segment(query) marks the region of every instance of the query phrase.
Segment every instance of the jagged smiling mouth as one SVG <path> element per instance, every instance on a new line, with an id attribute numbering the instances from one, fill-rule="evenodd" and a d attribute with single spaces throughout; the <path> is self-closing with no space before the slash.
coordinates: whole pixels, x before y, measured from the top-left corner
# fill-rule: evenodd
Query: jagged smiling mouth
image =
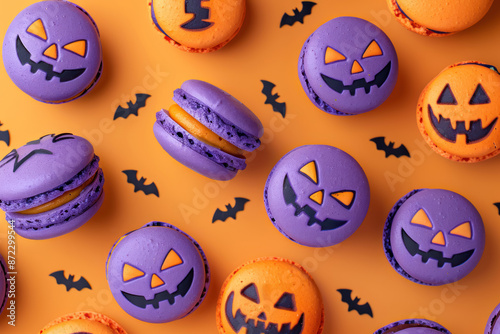
<path id="1" fill-rule="evenodd" d="M 379 88 L 385 83 L 390 73 L 391 67 L 391 61 L 389 61 L 387 65 L 379 72 L 377 73 L 372 81 L 367 82 L 365 78 L 358 79 L 354 80 L 351 85 L 344 85 L 341 80 L 335 79 L 321 73 L 323 80 L 331 89 L 340 94 L 344 91 L 349 91 L 351 96 L 354 96 L 358 88 L 363 88 L 367 95 L 370 91 L 372 86 L 376 86 Z"/>
<path id="2" fill-rule="evenodd" d="M 66 70 L 59 72 L 53 71 L 53 65 L 47 63 L 43 61 L 35 62 L 31 59 L 31 54 L 24 45 L 21 40 L 19 36 L 17 36 L 16 43 L 16 49 L 17 55 L 19 60 L 23 66 L 29 63 L 31 73 L 35 73 L 39 70 L 46 73 L 45 79 L 48 81 L 57 76 L 60 80 L 60 82 L 65 82 L 70 81 L 75 79 L 81 75 L 85 72 L 85 68 Z"/>
<path id="3" fill-rule="evenodd" d="M 488 136 L 498 120 L 498 116 L 485 127 L 483 127 L 481 119 L 470 121 L 468 129 L 466 128 L 465 121 L 456 121 L 454 125 L 449 118 L 445 118 L 441 115 L 439 115 L 439 119 L 434 113 L 432 107 L 428 104 L 428 115 L 432 125 L 436 132 L 442 136 L 442 137 L 451 142 L 456 142 L 456 138 L 459 133 L 465 135 L 467 144 L 473 143 L 481 140 Z"/>
<path id="4" fill-rule="evenodd" d="M 266 322 L 264 321 L 252 319 L 247 319 L 246 315 L 242 313 L 239 308 L 233 317 L 233 310 L 234 292 L 231 292 L 226 302 L 225 309 L 226 317 L 229 323 L 235 332 L 238 333 L 242 327 L 246 327 L 248 334 L 298 334 L 302 333 L 304 321 L 304 313 L 302 313 L 297 323 L 291 329 L 291 323 L 285 323 L 281 325 L 281 330 L 278 323 L 269 322 L 266 327 Z"/>

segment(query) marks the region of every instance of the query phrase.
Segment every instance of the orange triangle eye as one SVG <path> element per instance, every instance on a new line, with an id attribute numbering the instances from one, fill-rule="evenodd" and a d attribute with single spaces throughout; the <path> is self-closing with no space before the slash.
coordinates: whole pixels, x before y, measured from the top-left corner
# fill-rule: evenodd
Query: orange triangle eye
<path id="1" fill-rule="evenodd" d="M 331 196 L 346 208 L 349 209 L 352 205 L 354 201 L 355 196 L 355 192 L 353 191 L 338 191 L 340 192 L 335 192 L 330 194 Z"/>
<path id="2" fill-rule="evenodd" d="M 123 268 L 122 277 L 124 282 L 127 282 L 134 279 L 144 276 L 145 274 L 144 272 L 128 264 L 125 264 Z"/>
<path id="3" fill-rule="evenodd" d="M 464 223 L 463 223 L 451 230 L 450 233 L 451 234 L 463 237 L 470 239 L 472 238 L 472 231 L 471 227 L 470 222 L 466 222 Z"/>
<path id="4" fill-rule="evenodd" d="M 346 57 L 339 52 L 330 47 L 327 47 L 325 54 L 325 64 L 328 64 L 339 61 L 346 60 Z"/>
<path id="5" fill-rule="evenodd" d="M 78 40 L 67 44 L 63 46 L 63 48 L 76 54 L 82 57 L 85 57 L 87 48 L 87 44 L 85 40 Z"/>
<path id="6" fill-rule="evenodd" d="M 39 19 L 35 21 L 27 28 L 27 32 L 46 41 L 47 39 L 47 37 L 45 29 L 42 21 L 40 20 L 42 19 Z"/>
<path id="7" fill-rule="evenodd" d="M 378 44 L 375 40 L 372 40 L 372 41 L 364 52 L 362 56 L 362 58 L 366 58 L 371 57 L 383 55 L 383 53 Z"/>
<path id="8" fill-rule="evenodd" d="M 321 205 L 323 202 L 323 194 L 324 194 L 323 190 L 321 190 L 314 193 L 309 197 L 312 201 L 316 202 L 316 203 Z"/>
<path id="9" fill-rule="evenodd" d="M 433 226 L 429 218 L 423 209 L 420 209 L 413 217 L 411 221 L 412 224 L 414 224 L 427 227 L 430 228 L 434 227 Z"/>
<path id="10" fill-rule="evenodd" d="M 318 185 L 317 168 L 315 161 L 311 161 L 305 165 L 299 170 L 300 172 L 301 173 L 307 177 L 313 182 Z"/>
<path id="11" fill-rule="evenodd" d="M 183 263 L 183 261 L 179 255 L 178 255 L 172 248 L 168 253 L 162 265 L 161 270 L 162 271 L 181 264 Z"/>

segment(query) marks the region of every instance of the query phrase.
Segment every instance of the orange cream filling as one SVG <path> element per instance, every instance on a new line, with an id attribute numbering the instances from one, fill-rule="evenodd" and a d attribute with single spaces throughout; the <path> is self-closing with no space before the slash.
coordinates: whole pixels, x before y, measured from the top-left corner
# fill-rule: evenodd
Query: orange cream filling
<path id="1" fill-rule="evenodd" d="M 243 150 L 230 143 L 213 132 L 189 114 L 178 105 L 174 104 L 168 109 L 169 116 L 179 125 L 185 130 L 199 140 L 207 144 L 234 156 L 243 157 Z"/>
<path id="2" fill-rule="evenodd" d="M 97 171 L 96 174 L 77 188 L 68 191 L 64 193 L 60 196 L 46 203 L 40 205 L 36 207 L 21 211 L 17 212 L 21 214 L 26 214 L 28 215 L 41 213 L 46 212 L 61 206 L 69 202 L 78 196 L 79 196 L 83 189 L 93 182 L 97 175 Z"/>

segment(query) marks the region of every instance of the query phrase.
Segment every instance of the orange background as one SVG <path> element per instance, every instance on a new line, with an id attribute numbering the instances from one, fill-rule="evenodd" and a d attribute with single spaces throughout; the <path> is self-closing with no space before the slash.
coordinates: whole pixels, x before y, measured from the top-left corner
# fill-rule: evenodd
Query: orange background
<path id="1" fill-rule="evenodd" d="M 103 44 L 104 66 L 102 79 L 87 96 L 66 104 L 50 105 L 32 100 L 13 84 L 1 65 L 0 78 L 2 105 L 0 112 L 1 130 L 10 130 L 10 148 L 0 141 L 0 157 L 25 143 L 48 133 L 70 132 L 90 139 L 100 157 L 106 180 L 104 205 L 91 221 L 72 233 L 51 240 L 37 241 L 16 237 L 16 327 L 9 326 L 6 310 L 0 318 L 0 333 L 35 333 L 54 318 L 80 309 L 101 312 L 116 320 L 130 333 L 215 333 L 215 304 L 222 282 L 241 263 L 262 256 L 282 256 L 302 264 L 316 280 L 324 299 L 326 318 L 324 333 L 370 333 L 391 322 L 410 317 L 425 317 L 440 323 L 454 333 L 482 333 L 489 314 L 500 301 L 498 278 L 500 274 L 500 217 L 493 203 L 500 201 L 499 157 L 471 165 L 448 161 L 427 148 L 416 126 L 415 107 L 421 89 L 443 68 L 458 61 L 478 60 L 495 65 L 500 63 L 499 30 L 500 1 L 496 1 L 484 19 L 472 28 L 452 36 L 441 38 L 427 38 L 407 31 L 389 14 L 385 0 L 319 1 L 303 24 L 279 27 L 282 14 L 302 5 L 300 0 L 248 0 L 247 16 L 239 35 L 223 49 L 210 54 L 188 54 L 170 46 L 152 26 L 147 1 L 74 0 L 90 13 L 99 27 Z M 302 144 L 331 144 L 351 154 L 364 168 L 371 186 L 371 202 L 367 217 L 361 226 L 349 239 L 333 247 L 314 249 L 293 243 L 279 233 L 267 217 L 262 198 L 267 175 L 276 162 L 288 151 Z M 153 220 L 174 224 L 195 238 L 206 252 L 212 271 L 212 281 L 206 299 L 196 311 L 184 319 L 165 324 L 148 324 L 132 318 L 119 307 L 112 297 L 105 278 L 105 260 L 113 242 L 125 233 Z M 462 194 L 475 205 L 483 217 L 487 234 L 485 253 L 473 272 L 457 283 L 438 287 L 421 286 L 404 279 L 392 269 L 384 255 L 381 236 L 386 216 L 396 200 L 413 188 L 445 188 Z M 382 106 L 365 114 L 349 117 L 331 116 L 315 108 L 302 91 L 296 72 L 298 54 L 305 39 L 319 26 L 332 18 L 345 15 L 356 16 L 369 20 L 383 29 L 393 41 L 400 60 L 400 74 L 394 92 Z M 167 155 L 156 141 L 152 129 L 156 110 L 170 106 L 172 93 L 185 80 L 193 78 L 205 80 L 228 91 L 256 113 L 266 128 L 261 147 L 249 160 L 247 169 L 228 182 L 213 181 L 190 171 Z M 121 170 L 133 169 L 159 187 L 160 197 L 135 193 Z M 336 289 L 348 288 L 373 308 L 374 318 L 348 311 Z M 216 209 L 234 202 L 234 196 L 251 199 L 237 218 L 212 224 L 212 216 Z M 381 135 L 409 149 L 411 157 L 386 158 L 369 139 Z M 93 289 L 67 291 L 48 274 L 58 270 L 88 279 Z M 137 92 L 151 95 L 137 117 L 112 119 L 118 105 L 126 106 Z M 0 33 L 1 37 L 16 14 L 34 1 L 1 1 L 0 10 Z M 276 83 L 274 91 L 288 107 L 285 120 L 266 103 L 260 79 Z M 0 224 L 0 254 L 7 257 L 7 224 Z"/>

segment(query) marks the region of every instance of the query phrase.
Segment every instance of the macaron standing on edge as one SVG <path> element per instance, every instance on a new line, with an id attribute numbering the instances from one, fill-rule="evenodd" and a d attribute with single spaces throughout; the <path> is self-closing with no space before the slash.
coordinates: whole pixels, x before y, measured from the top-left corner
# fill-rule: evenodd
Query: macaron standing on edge
<path id="1" fill-rule="evenodd" d="M 394 322 L 375 331 L 374 334 L 434 334 L 438 334 L 442 333 L 447 334 L 451 334 L 451 332 L 441 325 L 435 322 L 429 320 L 423 319 L 413 318 L 415 319 L 407 319 Z"/>
<path id="2" fill-rule="evenodd" d="M 185 317 L 194 311 L 204 299 L 210 284 L 210 271 L 206 256 L 198 243 L 191 237 L 173 225 L 155 221 L 151 222 L 136 230 L 130 232 L 121 237 L 113 246 L 109 253 L 106 263 L 106 277 L 113 296 L 121 308 L 134 318 L 151 323 L 165 323 Z"/>
<path id="3" fill-rule="evenodd" d="M 181 88 L 174 91 L 173 99 L 176 103 L 167 110 L 163 109 L 156 113 L 156 121 L 153 127 L 155 137 L 165 151 L 176 160 L 195 171 L 207 177 L 218 180 L 228 180 L 234 178 L 238 171 L 246 168 L 245 153 L 255 150 L 260 144 L 260 138 L 264 132 L 262 124 L 255 114 L 239 101 L 224 91 L 206 82 L 197 80 L 189 80 L 182 83 Z"/>
<path id="4" fill-rule="evenodd" d="M 73 100 L 87 93 L 96 83 L 100 77 L 102 69 L 102 50 L 99 32 L 95 23 L 88 13 L 78 6 L 68 1 L 48 0 L 35 3 L 24 9 L 15 17 L 7 30 L 3 43 L 3 63 L 10 78 L 21 90 L 35 99 L 47 103 L 61 103 Z"/>
<path id="5" fill-rule="evenodd" d="M 221 48 L 231 41 L 237 34 L 243 24 L 246 12 L 246 0 L 191 1 L 179 0 L 151 0 L 150 4 L 151 16 L 156 29 L 162 33 L 167 41 L 171 44 L 182 50 L 189 52 L 202 53 L 212 52 Z"/>
<path id="6" fill-rule="evenodd" d="M 390 39 L 380 28 L 365 20 L 355 17 L 337 17 L 325 23 L 310 35 L 303 45 L 298 62 L 298 71 L 299 79 L 303 89 L 313 104 L 320 109 L 328 113 L 336 115 L 357 115 L 375 109 L 383 103 L 393 91 L 397 80 L 399 64 L 395 49 Z"/>
<path id="7" fill-rule="evenodd" d="M 31 141 L 7 154 L 0 162 L 0 207 L 6 214 L 7 221 L 12 224 L 17 234 L 28 239 L 46 239 L 62 235 L 72 231 L 84 224 L 95 214 L 102 204 L 104 196 L 103 191 L 104 178 L 102 170 L 99 166 L 99 157 L 95 155 L 92 144 L 84 138 L 67 133 L 46 135 L 36 140 Z"/>
<path id="8" fill-rule="evenodd" d="M 50 334 L 83 333 L 106 334 L 127 334 L 127 332 L 114 320 L 102 314 L 93 312 L 80 311 L 62 316 L 54 320 L 45 326 L 38 334 Z"/>

